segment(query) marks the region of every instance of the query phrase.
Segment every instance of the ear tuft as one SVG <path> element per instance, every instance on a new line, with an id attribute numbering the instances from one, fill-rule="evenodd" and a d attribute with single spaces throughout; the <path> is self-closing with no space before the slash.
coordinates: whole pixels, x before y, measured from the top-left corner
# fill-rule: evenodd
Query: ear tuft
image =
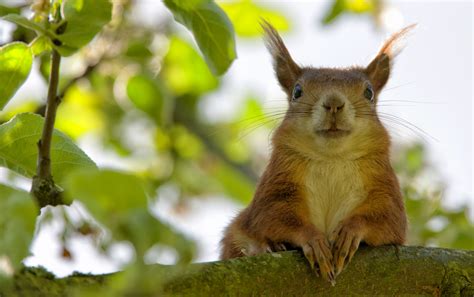
<path id="1" fill-rule="evenodd" d="M 285 91 L 290 92 L 295 82 L 301 74 L 301 69 L 293 60 L 282 39 L 275 28 L 271 24 L 265 20 L 261 18 L 260 24 L 264 32 L 264 40 L 265 44 L 273 59 L 274 69 L 279 82 Z"/>
<path id="2" fill-rule="evenodd" d="M 394 59 L 401 51 L 404 46 L 404 42 L 409 33 L 415 28 L 417 24 L 413 24 L 408 26 L 393 34 L 389 39 L 385 41 L 376 57 L 372 61 L 367 67 L 365 71 L 369 77 L 371 81 L 376 92 L 379 92 L 384 86 L 388 80 Z"/>
<path id="3" fill-rule="evenodd" d="M 385 54 L 391 58 L 392 59 L 398 55 L 404 47 L 405 43 L 404 42 L 408 36 L 417 25 L 418 24 L 411 24 L 390 36 L 384 43 L 380 51 L 379 50 L 379 55 L 381 54 Z"/>

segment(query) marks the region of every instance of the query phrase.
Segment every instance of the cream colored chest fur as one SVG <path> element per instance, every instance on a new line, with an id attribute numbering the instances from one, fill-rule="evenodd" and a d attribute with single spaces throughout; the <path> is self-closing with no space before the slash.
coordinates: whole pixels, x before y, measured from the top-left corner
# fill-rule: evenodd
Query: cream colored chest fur
<path id="1" fill-rule="evenodd" d="M 312 221 L 319 230 L 329 235 L 337 226 L 339 222 L 347 217 L 353 209 L 359 205 L 366 199 L 367 195 L 364 189 L 359 169 L 356 162 L 351 161 L 319 161 L 310 163 L 305 177 L 306 199 L 309 207 Z"/>

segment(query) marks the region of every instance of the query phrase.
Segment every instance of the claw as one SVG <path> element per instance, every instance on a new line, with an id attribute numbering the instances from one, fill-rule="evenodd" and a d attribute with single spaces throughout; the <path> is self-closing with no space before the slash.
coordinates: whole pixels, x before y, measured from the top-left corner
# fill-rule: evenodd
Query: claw
<path id="1" fill-rule="evenodd" d="M 342 269 L 344 265 L 344 258 L 339 258 L 337 263 L 336 266 L 336 272 L 335 270 L 336 275 L 339 275 L 342 271 Z"/>
<path id="2" fill-rule="evenodd" d="M 360 242 L 361 241 L 361 237 L 353 232 L 351 232 L 345 229 L 342 229 L 333 247 L 334 263 L 336 276 L 338 275 L 345 269 L 357 250 Z"/>
<path id="3" fill-rule="evenodd" d="M 329 277 L 329 281 L 333 287 L 334 286 L 335 286 L 336 283 L 335 278 L 334 272 L 330 272 Z"/>
<path id="4" fill-rule="evenodd" d="M 302 247 L 303 249 L 304 254 L 307 260 L 308 260 L 312 270 L 314 270 L 314 261 L 315 263 L 314 253 L 311 246 L 308 244 L 307 244 Z"/>
<path id="5" fill-rule="evenodd" d="M 327 239 L 320 238 L 318 239 L 313 239 L 308 242 L 302 246 L 303 251 L 306 258 L 309 262 L 312 270 L 316 271 L 315 268 L 315 263 L 318 263 L 319 273 L 325 280 L 331 282 L 334 286 L 335 282 L 335 275 L 334 268 L 331 262 L 332 256 L 331 250 L 330 250 Z"/>

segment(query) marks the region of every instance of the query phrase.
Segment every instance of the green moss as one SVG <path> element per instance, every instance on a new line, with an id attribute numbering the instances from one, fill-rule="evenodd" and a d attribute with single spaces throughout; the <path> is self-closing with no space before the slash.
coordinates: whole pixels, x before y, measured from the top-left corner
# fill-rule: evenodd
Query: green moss
<path id="1" fill-rule="evenodd" d="M 131 295 L 188 296 L 258 296 L 263 294 L 269 296 L 312 296 L 316 295 L 333 296 L 373 295 L 448 296 L 472 296 L 474 291 L 472 280 L 474 276 L 474 251 L 455 250 L 419 247 L 400 247 L 398 254 L 396 248 L 388 246 L 375 248 L 364 247 L 359 250 L 351 263 L 337 278 L 337 284 L 333 287 L 327 282 L 316 276 L 300 252 L 292 251 L 275 254 L 266 254 L 253 257 L 247 257 L 225 261 L 178 266 L 153 265 L 139 268 L 133 275 L 130 270 L 108 275 L 93 275 L 76 273 L 68 277 L 57 279 L 43 268 L 26 268 L 16 275 L 11 286 L 0 288 L 0 296 L 69 296 L 78 288 L 89 288 L 93 295 L 87 296 L 112 296 L 123 295 L 123 287 Z M 108 286 L 109 282 L 113 287 Z"/>
<path id="2" fill-rule="evenodd" d="M 455 261 L 451 261 L 446 264 L 445 269 L 446 269 L 445 273 L 444 278 L 441 284 L 441 292 L 442 296 L 451 296 L 455 297 L 464 295 L 471 290 L 472 290 L 473 286 L 472 282 L 468 274 L 467 270 L 461 269 L 459 265 Z"/>

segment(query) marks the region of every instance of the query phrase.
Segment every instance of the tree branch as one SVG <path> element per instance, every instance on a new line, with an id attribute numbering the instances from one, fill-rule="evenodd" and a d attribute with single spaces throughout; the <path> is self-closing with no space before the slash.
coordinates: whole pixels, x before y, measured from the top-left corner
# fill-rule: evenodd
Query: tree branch
<path id="1" fill-rule="evenodd" d="M 44 179 L 51 177 L 51 167 L 50 156 L 51 144 L 57 108 L 60 102 L 57 96 L 57 92 L 59 80 L 59 69 L 61 57 L 57 51 L 53 50 L 48 92 L 45 119 L 45 123 L 43 129 L 42 137 L 38 145 L 39 151 L 38 159 L 37 176 Z"/>
<path id="2" fill-rule="evenodd" d="M 399 247 L 386 246 L 374 248 L 361 247 L 346 270 L 340 274 L 334 287 L 315 275 L 300 252 L 294 251 L 261 255 L 254 257 L 247 257 L 225 261 L 189 265 L 186 269 L 174 266 L 150 265 L 140 271 L 140 280 L 150 276 L 153 280 L 150 291 L 143 291 L 145 287 L 136 283 L 130 295 L 137 296 L 311 296 L 380 296 L 474 296 L 474 251 L 418 247 Z M 67 296 L 76 288 L 89 288 L 98 290 L 113 279 L 120 279 L 127 282 L 132 280 L 113 277 L 120 273 L 105 275 L 91 275 L 75 274 L 69 277 L 57 279 L 52 274 L 37 268 L 29 268 L 15 276 L 13 286 L 8 289 L 0 289 L 0 295 L 11 296 Z"/>
<path id="3" fill-rule="evenodd" d="M 60 190 L 55 186 L 52 174 L 51 173 L 51 145 L 56 115 L 57 108 L 60 102 L 57 92 L 59 80 L 59 71 L 61 56 L 56 50 L 53 50 L 47 99 L 45 118 L 41 140 L 38 143 L 38 150 L 37 173 L 33 178 L 31 192 L 36 199 L 39 206 L 54 205 L 63 204 Z"/>
<path id="4" fill-rule="evenodd" d="M 200 124 L 190 117 L 185 116 L 180 114 L 181 113 L 176 113 L 176 116 L 179 122 L 185 125 L 187 129 L 197 135 L 205 145 L 209 151 L 213 153 L 218 157 L 225 163 L 248 178 L 251 182 L 255 184 L 258 180 L 258 176 L 255 172 L 250 166 L 236 162 L 230 159 L 220 147 L 216 144 L 214 140 L 209 137 L 209 133 L 203 130 Z"/>
<path id="5" fill-rule="evenodd" d="M 64 97 L 67 91 L 80 80 L 88 76 L 97 67 L 100 62 L 100 61 L 93 64 L 89 64 L 82 74 L 73 78 L 63 87 L 58 96 L 61 101 L 63 97 Z"/>

